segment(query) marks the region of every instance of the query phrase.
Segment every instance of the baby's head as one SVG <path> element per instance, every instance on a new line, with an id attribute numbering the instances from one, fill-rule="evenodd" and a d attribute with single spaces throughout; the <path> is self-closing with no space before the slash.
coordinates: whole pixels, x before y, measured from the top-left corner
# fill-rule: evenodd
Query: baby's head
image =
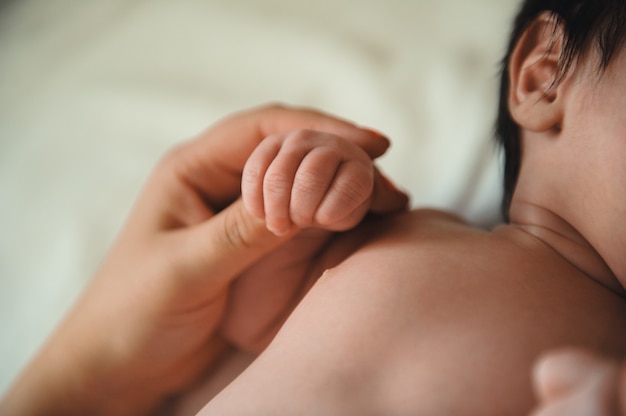
<path id="1" fill-rule="evenodd" d="M 505 156 L 503 212 L 506 218 L 518 178 L 521 164 L 521 139 L 520 128 L 512 116 L 509 103 L 511 80 L 511 62 L 518 44 L 532 24 L 542 17 L 552 19 L 554 25 L 551 34 L 555 45 L 561 44 L 555 74 L 549 88 L 556 88 L 561 81 L 585 61 L 594 59 L 595 70 L 599 78 L 617 55 L 626 40 L 626 0 L 525 0 L 516 18 L 507 52 L 502 64 L 500 98 L 496 130 L 498 142 L 503 146 Z"/>

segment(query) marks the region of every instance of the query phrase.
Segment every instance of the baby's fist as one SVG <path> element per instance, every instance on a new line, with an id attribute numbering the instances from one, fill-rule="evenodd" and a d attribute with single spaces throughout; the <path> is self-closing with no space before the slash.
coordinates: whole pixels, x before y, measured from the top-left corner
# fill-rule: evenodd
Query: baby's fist
<path id="1" fill-rule="evenodd" d="M 358 224 L 369 210 L 374 193 L 376 175 L 372 159 L 365 150 L 344 138 L 332 134 L 308 130 L 298 130 L 290 132 L 273 135 L 262 141 L 249 158 L 244 168 L 242 180 L 242 197 L 247 209 L 255 216 L 265 219 L 268 229 L 278 235 L 286 234 L 295 229 L 314 227 L 335 231 L 347 230 Z"/>

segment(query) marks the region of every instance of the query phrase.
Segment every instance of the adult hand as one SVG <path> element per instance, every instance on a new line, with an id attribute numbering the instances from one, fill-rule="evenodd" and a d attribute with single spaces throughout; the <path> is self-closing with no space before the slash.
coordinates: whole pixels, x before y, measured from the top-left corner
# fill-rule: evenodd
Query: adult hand
<path id="1" fill-rule="evenodd" d="M 94 414 L 136 415 L 154 411 L 168 398 L 182 391 L 206 371 L 226 347 L 227 342 L 220 334 L 219 329 L 227 303 L 230 283 L 252 264 L 293 237 L 298 231 L 279 237 L 268 231 L 263 221 L 248 214 L 239 198 L 242 167 L 251 153 L 263 138 L 275 133 L 297 129 L 309 129 L 339 135 L 357 144 L 374 158 L 386 151 L 389 143 L 378 135 L 332 117 L 312 111 L 270 106 L 235 115 L 222 121 L 193 140 L 174 149 L 158 165 L 146 186 L 117 241 L 100 269 L 66 319 L 8 393 L 0 408 L 2 414 Z M 386 200 L 389 193 L 383 189 L 380 199 Z"/>
<path id="2" fill-rule="evenodd" d="M 356 144 L 338 135 L 310 130 L 298 130 L 269 136 L 257 147 L 246 163 L 242 179 L 242 200 L 251 214 L 264 220 L 268 229 L 279 235 L 302 229 L 289 243 L 265 257 L 241 275 L 233 284 L 227 312 L 221 326 L 222 332 L 233 345 L 254 355 L 264 350 L 294 308 L 325 269 L 335 267 L 350 251 L 327 250 L 334 235 L 331 231 L 342 231 L 352 229 L 362 221 L 367 212 L 385 213 L 407 207 L 408 197 L 388 185 L 371 160 L 379 154 L 370 154 Z M 385 139 L 378 138 L 382 145 Z"/>
<path id="3" fill-rule="evenodd" d="M 553 352 L 540 359 L 536 366 L 533 378 L 539 401 L 537 409 L 533 412 L 531 416 L 626 416 L 626 367 L 617 361 L 595 355 L 587 351 L 576 349 L 566 349 Z"/>

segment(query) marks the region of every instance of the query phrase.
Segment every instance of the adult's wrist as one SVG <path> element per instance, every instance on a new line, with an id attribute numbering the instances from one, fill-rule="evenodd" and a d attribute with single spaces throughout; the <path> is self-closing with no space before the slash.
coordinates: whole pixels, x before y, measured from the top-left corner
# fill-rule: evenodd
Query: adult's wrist
<path id="1" fill-rule="evenodd" d="M 100 343 L 87 331 L 79 332 L 77 337 L 71 335 L 77 332 L 70 326 L 66 325 L 58 330 L 21 374 L 7 393 L 0 404 L 0 414 L 9 416 L 14 415 L 24 416 L 33 415 L 62 415 L 66 416 L 79 415 L 136 415 L 149 414 L 159 407 L 168 394 L 158 383 L 140 383 L 134 380 L 136 370 L 131 366 L 127 367 L 110 352 L 106 350 L 106 344 Z"/>

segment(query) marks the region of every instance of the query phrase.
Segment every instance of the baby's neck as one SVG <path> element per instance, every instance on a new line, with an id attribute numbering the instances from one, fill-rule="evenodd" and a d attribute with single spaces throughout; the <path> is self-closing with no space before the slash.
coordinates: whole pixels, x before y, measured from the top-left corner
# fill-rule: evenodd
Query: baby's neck
<path id="1" fill-rule="evenodd" d="M 585 238 L 580 232 L 564 219 L 551 210 L 530 202 L 513 200 L 509 213 L 511 225 L 524 231 L 534 236 L 549 246 L 565 259 L 589 277 L 621 296 L 626 296 L 626 291 L 600 254 Z"/>

